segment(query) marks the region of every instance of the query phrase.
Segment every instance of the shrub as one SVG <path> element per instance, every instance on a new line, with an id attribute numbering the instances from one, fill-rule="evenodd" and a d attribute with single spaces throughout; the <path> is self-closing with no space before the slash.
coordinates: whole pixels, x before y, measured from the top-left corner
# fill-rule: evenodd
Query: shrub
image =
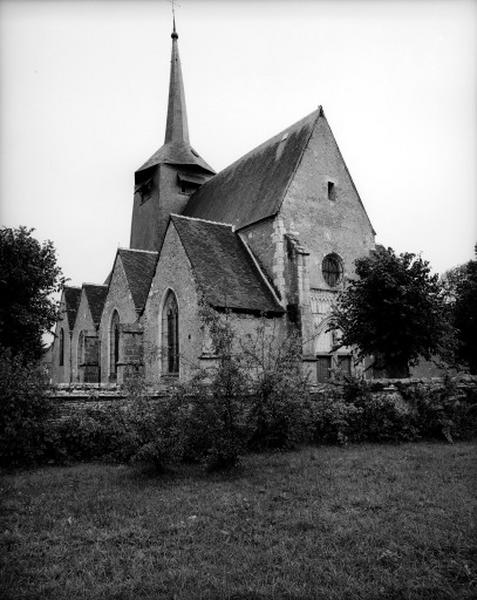
<path id="1" fill-rule="evenodd" d="M 411 405 L 415 416 L 415 426 L 421 437 L 440 439 L 444 438 L 449 441 L 471 437 L 477 434 L 477 418 L 475 401 L 472 392 L 459 392 L 456 385 L 451 379 L 447 378 L 442 385 L 431 387 L 420 384 L 409 388 L 402 388 L 402 393 L 407 402 Z"/>
<path id="2" fill-rule="evenodd" d="M 357 422 L 359 421 L 362 410 L 355 406 L 352 402 L 346 401 L 337 394 L 330 394 L 329 396 L 316 399 L 312 402 L 313 427 L 312 430 L 312 439 L 314 443 L 323 444 L 345 444 L 350 441 L 356 441 Z"/>
<path id="3" fill-rule="evenodd" d="M 278 340 L 273 331 L 267 332 L 264 324 L 259 328 L 256 337 L 243 347 L 245 367 L 254 374 L 250 389 L 250 408 L 248 416 L 250 424 L 250 439 L 248 445 L 251 450 L 278 449 L 289 449 L 311 438 L 311 408 L 307 380 L 303 377 L 301 369 L 301 341 L 297 334 L 290 334 L 284 342 Z"/>
<path id="4" fill-rule="evenodd" d="M 125 407 L 114 405 L 100 407 L 85 407 L 74 413 L 61 416 L 50 423 L 49 429 L 47 458 L 56 462 L 104 460 L 118 462 L 126 462 L 137 448 L 138 444 L 136 433 L 127 416 Z"/>
<path id="5" fill-rule="evenodd" d="M 0 350 L 0 389 L 1 396 L 0 419 L 0 464 L 7 467 L 33 464 L 41 460 L 45 451 L 46 426 L 48 418 L 53 414 L 53 404 L 46 396 L 46 386 L 44 372 L 37 363 L 25 363 L 20 355 L 13 356 L 8 351 Z"/>
<path id="6" fill-rule="evenodd" d="M 136 402 L 129 405 L 127 415 L 135 437 L 135 444 L 133 450 L 129 454 L 128 459 L 130 463 L 151 467 L 156 471 L 160 472 L 165 470 L 167 464 L 180 461 L 182 457 L 183 440 L 179 426 L 179 408 L 176 395 L 174 393 L 171 397 L 153 401 L 146 397 L 139 398 Z"/>
<path id="7" fill-rule="evenodd" d="M 209 471 L 231 468 L 236 466 L 246 449 L 246 445 L 249 434 L 249 424 L 247 418 L 247 398 L 244 392 L 245 384 L 243 377 L 235 362 L 231 360 L 221 362 L 210 383 L 205 384 L 206 374 L 200 373 L 190 382 L 177 389 L 176 395 L 178 427 L 182 439 L 181 458 L 186 461 L 203 463 Z"/>

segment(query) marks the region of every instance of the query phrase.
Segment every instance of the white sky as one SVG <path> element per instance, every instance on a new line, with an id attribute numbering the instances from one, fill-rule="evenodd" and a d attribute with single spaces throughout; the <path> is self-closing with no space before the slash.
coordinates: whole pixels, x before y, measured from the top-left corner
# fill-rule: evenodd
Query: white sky
<path id="1" fill-rule="evenodd" d="M 176 12 L 192 145 L 217 171 L 322 104 L 378 236 L 377 241 L 401 251 L 419 252 L 440 272 L 472 258 L 477 235 L 477 43 L 477 2 L 472 0 L 276 1 L 250 2 L 181 0 Z M 166 0 L 52 1 L 0 0 L 0 136 L 0 223 L 9 226 L 35 226 L 38 239 L 53 239 L 64 273 L 77 285 L 84 281 L 101 283 L 109 272 L 117 246 L 128 247 L 134 171 L 163 143 L 169 77 L 171 14 Z"/>

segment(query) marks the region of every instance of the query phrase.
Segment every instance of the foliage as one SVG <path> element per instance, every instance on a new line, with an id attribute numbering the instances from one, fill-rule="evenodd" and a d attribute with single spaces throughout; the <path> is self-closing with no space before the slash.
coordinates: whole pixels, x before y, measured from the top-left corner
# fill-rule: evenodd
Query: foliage
<path id="1" fill-rule="evenodd" d="M 84 407 L 71 413 L 64 414 L 50 423 L 47 451 L 47 459 L 57 462 L 108 460 L 114 462 L 126 462 L 138 447 L 135 432 L 122 407 L 114 405 L 106 406 L 92 406 Z"/>
<path id="2" fill-rule="evenodd" d="M 396 390 L 376 389 L 373 383 L 360 379 L 349 378 L 342 387 L 337 387 L 329 392 L 323 392 L 312 399 L 313 421 L 313 442 L 321 444 L 344 444 L 350 442 L 389 442 L 416 441 L 422 439 L 445 439 L 450 442 L 456 439 L 467 439 L 477 436 L 477 391 L 460 391 L 452 380 L 445 380 L 444 383 L 406 385 L 398 384 Z"/>
<path id="3" fill-rule="evenodd" d="M 396 254 L 392 249 L 378 246 L 370 255 L 355 261 L 358 279 L 350 281 L 349 285 L 340 295 L 334 309 L 331 328 L 342 331 L 341 345 L 356 346 L 361 357 L 374 355 L 377 368 L 386 370 L 388 376 L 395 377 L 407 376 L 409 365 L 415 364 L 421 355 L 428 360 L 437 349 L 447 330 L 444 305 L 437 275 L 431 275 L 428 262 L 411 253 Z"/>
<path id="4" fill-rule="evenodd" d="M 454 382 L 450 379 L 446 379 L 443 385 L 438 385 L 431 387 L 420 384 L 410 388 L 400 387 L 400 392 L 404 399 L 412 408 L 414 412 L 414 425 L 420 437 L 431 439 L 445 439 L 450 442 L 456 439 L 467 439 L 477 435 L 477 396 L 475 392 L 460 392 Z"/>
<path id="5" fill-rule="evenodd" d="M 330 394 L 314 399 L 312 403 L 313 424 L 312 435 L 312 442 L 319 444 L 337 444 L 342 445 L 356 440 L 356 423 L 358 422 L 361 411 L 351 402 L 346 402 L 340 395 Z"/>
<path id="6" fill-rule="evenodd" d="M 246 404 L 248 394 L 246 377 L 241 365 L 241 357 L 235 351 L 236 337 L 228 313 L 221 315 L 203 303 L 200 315 L 209 332 L 217 363 L 215 370 L 211 373 L 201 372 L 187 385 L 180 390 L 183 398 L 182 408 L 180 412 L 181 430 L 184 437 L 184 458 L 204 463 L 209 470 L 225 469 L 237 465 L 245 450 L 249 432 Z"/>
<path id="7" fill-rule="evenodd" d="M 248 446 L 254 450 L 275 449 L 289 449 L 310 438 L 311 414 L 307 381 L 301 371 L 301 340 L 297 334 L 292 333 L 283 341 L 279 340 L 274 330 L 268 331 L 264 320 L 254 338 L 250 338 L 242 347 L 245 368 L 251 373 L 250 396 L 250 428 L 251 434 Z"/>
<path id="8" fill-rule="evenodd" d="M 47 421 L 53 412 L 53 407 L 45 394 L 45 376 L 39 366 L 34 363 L 26 363 L 19 354 L 13 356 L 10 351 L 0 350 L 0 464 L 4 466 L 31 465 L 42 459 L 45 449 L 45 438 L 48 430 Z"/>
<path id="9" fill-rule="evenodd" d="M 457 282 L 455 288 L 455 301 L 453 304 L 453 320 L 457 333 L 457 357 L 466 364 L 472 374 L 477 374 L 477 260 L 467 262 L 462 271 L 462 275 Z"/>
<path id="10" fill-rule="evenodd" d="M 43 350 L 42 335 L 49 330 L 58 317 L 58 307 L 51 297 L 54 292 L 58 292 L 64 282 L 57 261 L 54 247 L 51 241 L 41 243 L 31 236 L 33 229 L 21 227 L 17 229 L 7 228 L 0 228 L 0 338 L 2 346 L 11 350 L 14 355 L 20 355 L 27 361 L 40 358 Z"/>

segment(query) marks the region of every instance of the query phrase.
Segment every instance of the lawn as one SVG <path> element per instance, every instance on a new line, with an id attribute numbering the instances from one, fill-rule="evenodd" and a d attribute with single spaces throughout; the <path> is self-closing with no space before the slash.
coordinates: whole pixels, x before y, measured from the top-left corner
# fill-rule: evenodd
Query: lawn
<path id="1" fill-rule="evenodd" d="M 194 468 L 184 468 L 164 476 L 151 477 L 125 466 L 92 464 L 48 468 L 3 475 L 1 487 L 1 598 L 102 599 L 172 598 L 181 599 L 347 599 L 351 600 L 475 598 L 477 594 L 477 571 L 472 519 L 475 514 L 475 444 L 463 443 L 452 445 L 422 443 L 418 444 L 307 448 L 300 451 L 247 457 L 240 471 L 227 475 L 207 475 Z"/>

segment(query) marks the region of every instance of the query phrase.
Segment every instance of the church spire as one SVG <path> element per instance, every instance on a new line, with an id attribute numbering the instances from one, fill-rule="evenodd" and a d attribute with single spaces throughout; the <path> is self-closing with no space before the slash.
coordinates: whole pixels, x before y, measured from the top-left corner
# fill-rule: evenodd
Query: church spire
<path id="1" fill-rule="evenodd" d="M 178 35 L 176 31 L 175 15 L 173 13 L 173 31 L 171 35 L 172 41 L 171 61 L 169 91 L 168 110 L 167 117 L 165 138 L 164 143 L 175 142 L 180 142 L 189 144 L 189 137 L 187 117 L 184 88 L 181 65 L 178 47 Z"/>

